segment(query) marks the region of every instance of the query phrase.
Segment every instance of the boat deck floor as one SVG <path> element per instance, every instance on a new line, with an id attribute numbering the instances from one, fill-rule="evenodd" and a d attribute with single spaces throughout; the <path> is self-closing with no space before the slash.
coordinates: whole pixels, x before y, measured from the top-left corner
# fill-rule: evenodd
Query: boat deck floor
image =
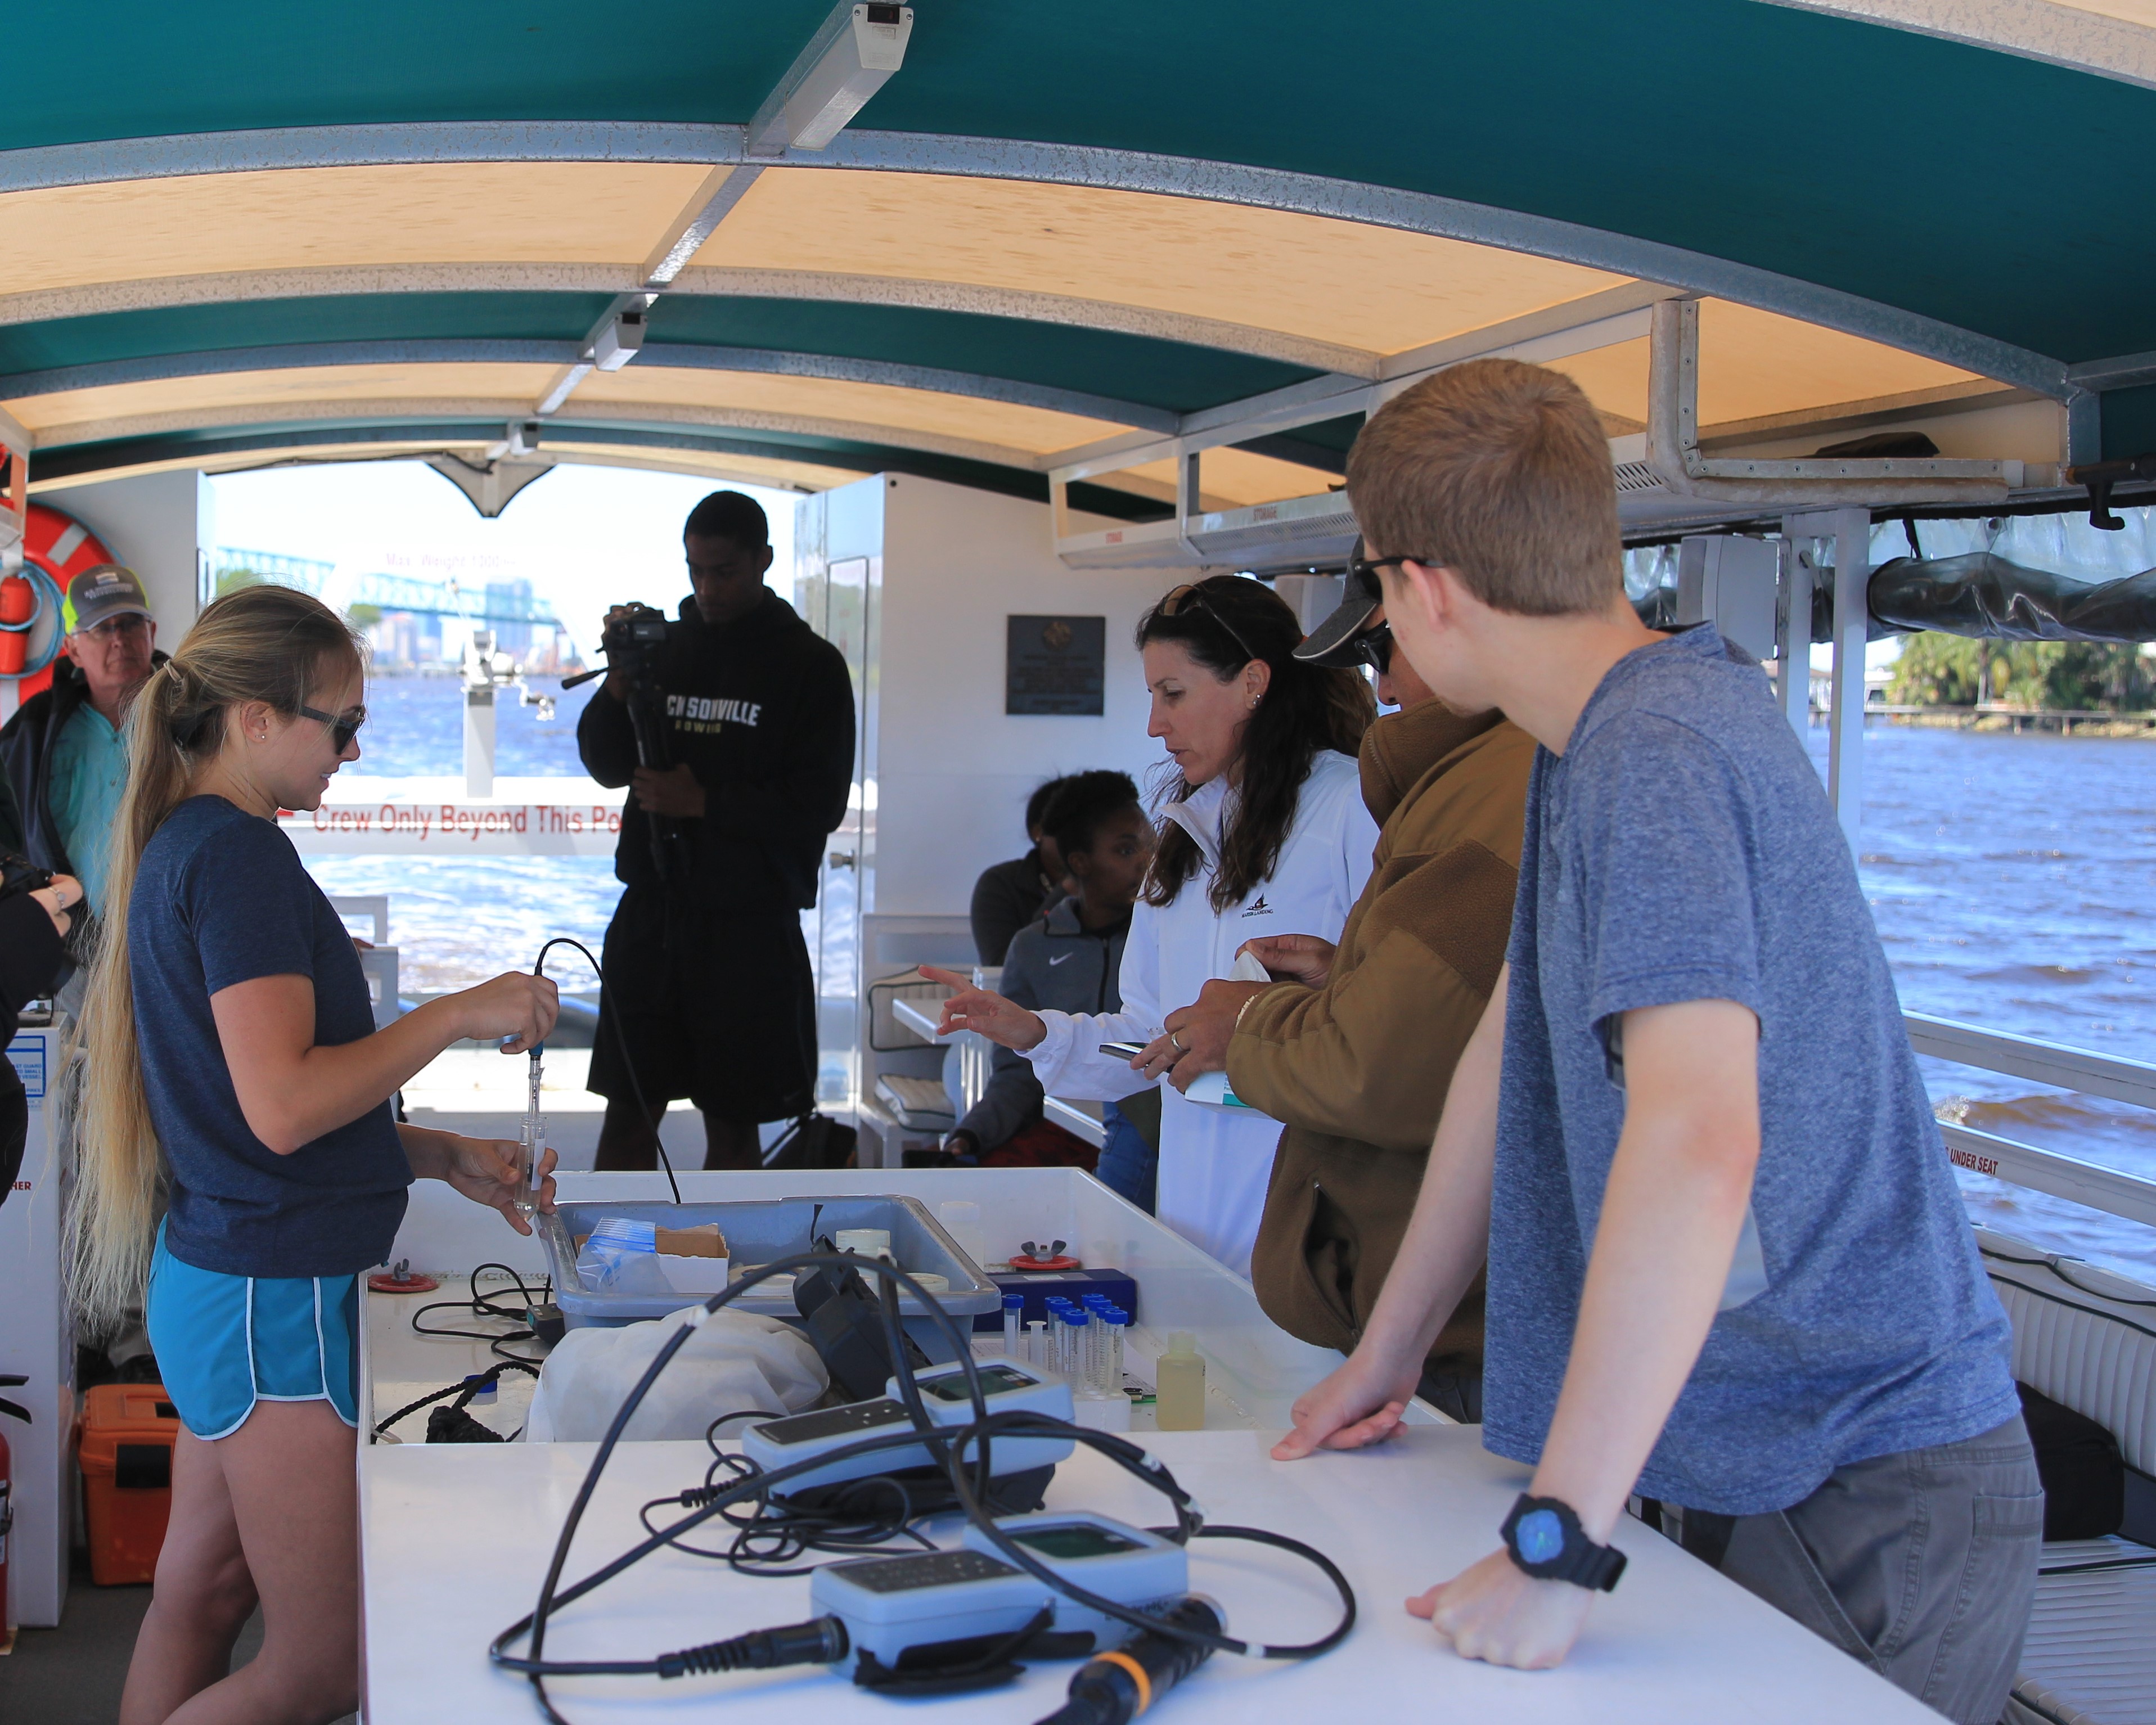
<path id="1" fill-rule="evenodd" d="M 12 1653 L 0 1659 L 0 1719 L 44 1725 L 110 1725 L 117 1718 L 128 1666 L 140 1625 L 148 1608 L 152 1590 L 148 1584 L 100 1587 L 90 1582 L 85 1554 L 79 1550 L 59 1628 L 17 1630 Z M 262 1643 L 262 1620 L 259 1610 L 244 1630 L 233 1656 L 234 1670 L 254 1659 Z M 357 1715 L 349 1715 L 336 1725 L 354 1725 Z"/>

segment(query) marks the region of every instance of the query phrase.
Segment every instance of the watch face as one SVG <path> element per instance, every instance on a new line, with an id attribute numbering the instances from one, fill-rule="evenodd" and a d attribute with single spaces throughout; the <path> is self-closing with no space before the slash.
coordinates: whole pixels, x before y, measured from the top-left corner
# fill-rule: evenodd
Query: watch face
<path id="1" fill-rule="evenodd" d="M 1535 1509 L 1520 1518 L 1514 1530 L 1515 1543 L 1522 1558 L 1530 1563 L 1547 1563 L 1558 1558 L 1564 1550 L 1565 1540 L 1561 1522 L 1553 1510 Z"/>

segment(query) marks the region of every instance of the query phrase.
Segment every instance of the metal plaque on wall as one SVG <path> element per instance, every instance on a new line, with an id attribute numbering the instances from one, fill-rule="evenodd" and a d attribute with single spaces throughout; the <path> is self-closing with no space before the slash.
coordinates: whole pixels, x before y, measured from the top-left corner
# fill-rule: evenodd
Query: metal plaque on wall
<path id="1" fill-rule="evenodd" d="M 1006 715 L 1101 716 L 1104 713 L 1105 656 L 1105 616 L 1011 615 L 1007 619 Z"/>

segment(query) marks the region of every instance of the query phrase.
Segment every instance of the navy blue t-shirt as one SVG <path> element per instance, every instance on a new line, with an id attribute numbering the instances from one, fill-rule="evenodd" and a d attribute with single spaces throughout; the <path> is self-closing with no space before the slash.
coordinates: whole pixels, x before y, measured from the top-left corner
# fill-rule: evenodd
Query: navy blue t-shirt
<path id="1" fill-rule="evenodd" d="M 340 1045 L 374 1032 L 367 982 L 348 932 L 281 830 L 217 796 L 201 795 L 181 803 L 145 847 L 130 902 L 128 939 L 138 1038 L 149 1113 L 172 1173 L 165 1245 L 175 1259 L 203 1270 L 258 1277 L 310 1277 L 355 1273 L 385 1260 L 403 1214 L 412 1175 L 388 1101 L 287 1155 L 275 1153 L 249 1129 L 235 1094 L 209 1003 L 218 991 L 259 978 L 295 973 L 314 983 L 316 1045 Z"/>
<path id="2" fill-rule="evenodd" d="M 1757 665 L 1703 626 L 1634 651 L 1609 670 L 1581 713 L 1563 757 L 1538 750 L 1531 783 L 1512 942 L 1488 1273 L 1485 1445 L 1523 1462 L 1538 1460 L 1570 1353 L 1587 1263 L 1625 1112 L 1621 1035 L 1611 1034 L 1625 1011 L 1702 999 L 1736 1001 L 1757 1016 L 1762 1139 L 1747 1231 L 1719 1313 L 1636 1488 L 1643 1494 L 1705 1511 L 1744 1515 L 1791 1507 L 1843 1464 L 1974 1436 L 2015 1415 L 2007 1321 L 1984 1274 L 1848 847 L 1804 747 L 1774 703 Z"/>

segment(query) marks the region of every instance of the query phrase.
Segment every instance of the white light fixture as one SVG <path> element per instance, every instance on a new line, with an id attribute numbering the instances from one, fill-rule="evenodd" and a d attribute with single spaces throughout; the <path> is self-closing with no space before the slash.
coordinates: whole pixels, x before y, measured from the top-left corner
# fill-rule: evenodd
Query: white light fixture
<path id="1" fill-rule="evenodd" d="M 608 373 L 619 371 L 637 355 L 643 340 L 647 320 L 641 311 L 624 311 L 600 326 L 593 340 L 592 355 L 596 369 Z"/>
<path id="2" fill-rule="evenodd" d="M 754 156 L 780 156 L 788 147 L 818 151 L 826 146 L 901 64 L 914 19 L 911 6 L 868 0 L 837 7 L 757 111 L 748 129 L 747 151 Z"/>

